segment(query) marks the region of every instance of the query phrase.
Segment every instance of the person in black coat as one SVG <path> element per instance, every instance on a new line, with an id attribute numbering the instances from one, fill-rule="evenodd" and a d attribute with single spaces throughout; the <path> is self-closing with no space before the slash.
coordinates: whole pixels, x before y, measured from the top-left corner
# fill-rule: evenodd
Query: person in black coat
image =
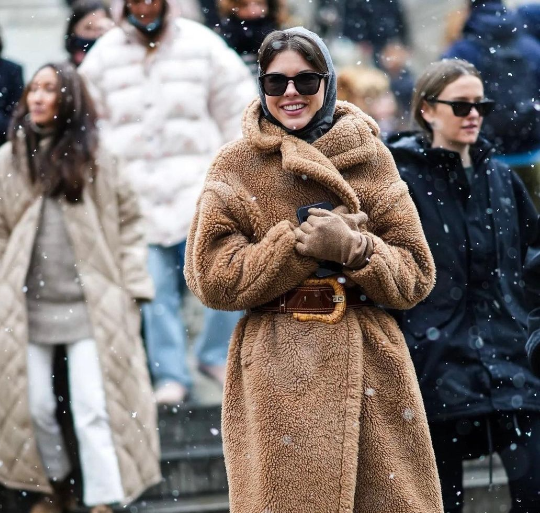
<path id="1" fill-rule="evenodd" d="M 3 43 L 1 33 L 0 35 L 0 147 L 7 139 L 7 134 L 10 120 L 15 107 L 21 96 L 24 87 L 23 70 L 21 66 L 9 60 L 2 58 Z"/>
<path id="2" fill-rule="evenodd" d="M 527 316 L 530 308 L 525 292 L 523 265 L 529 249 L 537 240 L 538 218 L 531 200 L 519 177 L 505 165 L 494 159 L 492 146 L 478 135 L 484 118 L 495 106 L 485 99 L 480 74 L 472 64 L 461 60 L 444 60 L 430 66 L 417 82 L 412 103 L 413 115 L 423 131 L 396 135 L 388 143 L 399 170 L 417 207 L 437 268 L 437 283 L 429 297 L 413 309 L 396 313 L 414 361 L 427 413 L 442 486 L 445 513 L 461 512 L 463 507 L 462 460 L 496 452 L 500 454 L 509 479 L 514 513 L 539 511 L 540 472 L 536 470 L 540 456 L 540 381 L 529 369 L 525 348 Z"/>
<path id="3" fill-rule="evenodd" d="M 464 26 L 462 39 L 456 42 L 444 53 L 443 57 L 464 59 L 474 64 L 484 77 L 486 96 L 496 101 L 496 107 L 493 113 L 484 124 L 484 131 L 489 140 L 494 143 L 500 159 L 512 167 L 520 176 L 527 187 L 538 210 L 540 211 L 540 106 L 539 98 L 540 84 L 540 43 L 529 31 L 528 26 L 515 11 L 506 8 L 501 0 L 471 0 L 470 14 Z M 535 23 L 531 18 L 531 26 Z"/>
<path id="4" fill-rule="evenodd" d="M 239 55 L 255 77 L 258 75 L 258 51 L 264 38 L 271 32 L 278 29 L 285 16 L 283 0 L 219 0 L 217 5 L 220 16 L 219 25 L 215 28 L 231 48 Z"/>

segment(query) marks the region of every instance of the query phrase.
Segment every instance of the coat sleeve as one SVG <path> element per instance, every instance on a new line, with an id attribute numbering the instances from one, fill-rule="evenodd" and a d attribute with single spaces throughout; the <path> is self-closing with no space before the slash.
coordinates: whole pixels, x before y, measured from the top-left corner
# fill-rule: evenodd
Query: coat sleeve
<path id="1" fill-rule="evenodd" d="M 212 79 L 208 102 L 209 112 L 218 125 L 223 138 L 223 142 L 229 142 L 241 137 L 241 120 L 243 111 L 253 100 L 257 95 L 254 79 L 247 67 L 238 55 L 216 34 L 209 33 L 212 38 L 211 73 Z"/>
<path id="2" fill-rule="evenodd" d="M 118 168 L 116 159 L 111 158 L 111 165 L 116 167 L 115 171 L 117 175 L 117 192 L 120 244 L 120 266 L 124 285 L 132 298 L 137 300 L 148 301 L 154 297 L 154 287 L 147 269 L 147 247 L 143 225 L 143 220 L 135 193 L 132 189 L 129 182 Z"/>
<path id="3" fill-rule="evenodd" d="M 227 184 L 220 182 L 207 182 L 199 201 L 187 241 L 185 275 L 188 286 L 203 303 L 211 308 L 223 310 L 243 310 L 266 303 L 298 285 L 316 269 L 317 265 L 312 259 L 299 255 L 295 249 L 296 240 L 292 223 L 283 219 L 264 234 L 257 234 L 257 225 L 261 215 L 255 203 L 235 191 Z"/>
<path id="4" fill-rule="evenodd" d="M 519 176 L 510 170 L 519 215 L 520 231 L 523 248 L 522 251 L 525 256 L 523 278 L 527 299 L 531 309 L 528 316 L 528 332 L 529 336 L 526 346 L 526 350 L 531 368 L 536 375 L 540 377 L 540 235 L 538 214 L 526 189 Z"/>
<path id="5" fill-rule="evenodd" d="M 11 143 L 7 143 L 0 148 L 0 264 L 2 260 L 7 247 L 10 235 L 10 231 L 6 216 L 6 211 L 9 199 L 6 194 L 5 181 L 10 172 L 12 164 L 11 155 L 12 155 L 11 150 L 12 146 Z"/>
<path id="6" fill-rule="evenodd" d="M 368 235 L 372 240 L 374 249 L 367 265 L 358 270 L 345 269 L 345 274 L 359 285 L 371 300 L 392 309 L 409 309 L 428 296 L 435 283 L 435 265 L 423 231 L 417 210 L 408 192 L 407 186 L 400 178 L 390 151 L 377 139 L 378 153 L 373 166 L 367 172 L 382 177 L 380 186 L 371 198 L 359 189 L 361 204 L 368 216 Z"/>
<path id="7" fill-rule="evenodd" d="M 531 368 L 536 375 L 540 377 L 540 241 L 537 240 L 536 243 L 530 246 L 528 251 L 524 269 L 524 276 L 525 288 L 529 302 L 532 308 L 528 317 L 528 331 L 529 337 L 526 346 L 526 350 Z"/>

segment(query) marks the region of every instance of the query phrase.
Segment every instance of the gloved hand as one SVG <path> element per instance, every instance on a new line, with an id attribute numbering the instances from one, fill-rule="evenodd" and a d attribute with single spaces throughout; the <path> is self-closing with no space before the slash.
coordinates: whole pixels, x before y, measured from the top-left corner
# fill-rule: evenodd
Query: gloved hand
<path id="1" fill-rule="evenodd" d="M 366 226 L 367 218 L 365 213 L 353 214 L 345 214 L 342 206 L 332 211 L 314 208 L 309 210 L 310 217 L 295 230 L 295 235 L 297 240 L 296 249 L 302 256 L 309 256 L 319 260 L 331 260 L 342 264 L 346 267 L 353 269 L 359 269 L 367 263 L 373 251 L 373 244 L 371 238 L 360 230 Z"/>
<path id="2" fill-rule="evenodd" d="M 360 212 L 356 214 L 351 214 L 345 205 L 341 205 L 332 210 L 332 213 L 339 214 L 342 219 L 347 223 L 351 230 L 355 231 L 359 231 L 366 230 L 367 220 L 368 222 L 368 216 L 364 212 Z"/>

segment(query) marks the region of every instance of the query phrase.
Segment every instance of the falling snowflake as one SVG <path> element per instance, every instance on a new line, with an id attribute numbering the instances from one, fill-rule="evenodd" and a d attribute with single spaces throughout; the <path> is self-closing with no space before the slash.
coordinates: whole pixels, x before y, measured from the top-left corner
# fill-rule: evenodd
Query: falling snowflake
<path id="1" fill-rule="evenodd" d="M 405 409 L 403 412 L 403 418 L 407 421 L 412 421 L 414 417 L 414 413 L 412 409 L 410 408 L 405 408 Z"/>

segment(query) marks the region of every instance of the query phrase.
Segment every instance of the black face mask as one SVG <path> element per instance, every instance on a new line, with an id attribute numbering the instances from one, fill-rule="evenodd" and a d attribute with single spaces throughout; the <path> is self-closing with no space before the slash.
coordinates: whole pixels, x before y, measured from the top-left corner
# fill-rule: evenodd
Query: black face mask
<path id="1" fill-rule="evenodd" d="M 82 51 L 86 53 L 90 50 L 97 40 L 98 39 L 88 39 L 80 37 L 73 35 L 69 41 L 69 53 L 73 53 L 77 51 Z"/>
<path id="2" fill-rule="evenodd" d="M 140 22 L 133 14 L 129 14 L 127 17 L 128 22 L 147 37 L 154 37 L 158 35 L 162 31 L 163 27 L 163 15 L 161 15 L 152 22 L 146 25 Z"/>

